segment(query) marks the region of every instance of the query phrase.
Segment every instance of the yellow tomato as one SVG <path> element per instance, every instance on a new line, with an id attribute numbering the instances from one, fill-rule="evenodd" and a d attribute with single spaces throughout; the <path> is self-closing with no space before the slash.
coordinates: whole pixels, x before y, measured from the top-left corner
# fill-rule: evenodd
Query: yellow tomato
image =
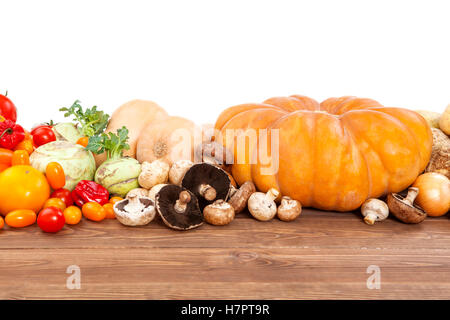
<path id="1" fill-rule="evenodd" d="M 66 208 L 63 213 L 65 218 L 65 222 L 68 224 L 73 225 L 78 224 L 81 220 L 82 216 L 82 212 L 81 211 L 78 207 L 74 206 L 70 206 Z"/>
<path id="2" fill-rule="evenodd" d="M 27 165 L 17 165 L 9 168 L 0 173 L 0 212 L 3 216 L 12 211 L 19 209 L 28 209 L 35 212 L 39 212 L 50 195 L 50 187 L 45 176 L 39 170 Z"/>
<path id="3" fill-rule="evenodd" d="M 106 212 L 104 208 L 98 203 L 96 202 L 87 202 L 89 203 L 85 203 L 82 207 L 82 212 L 84 217 L 90 220 L 99 222 L 100 221 L 104 220 L 106 216 Z"/>
<path id="4" fill-rule="evenodd" d="M 103 204 L 103 208 L 105 209 L 106 216 L 104 217 L 107 219 L 114 219 L 116 218 L 112 203 L 108 203 L 104 205 Z"/>
<path id="5" fill-rule="evenodd" d="M 46 201 L 45 202 L 43 208 L 51 207 L 52 206 L 61 209 L 61 211 L 64 211 L 66 209 L 66 205 L 64 201 L 62 199 L 58 198 L 51 198 Z"/>
<path id="6" fill-rule="evenodd" d="M 18 228 L 20 228 L 28 226 L 34 224 L 36 221 L 36 214 L 34 211 L 26 209 L 18 209 L 20 210 L 15 210 L 7 214 L 5 220 L 7 225 L 11 227 Z"/>
<path id="7" fill-rule="evenodd" d="M 124 200 L 123 198 L 116 196 L 112 197 L 111 198 L 109 201 L 110 203 L 114 205 L 116 202 Z"/>

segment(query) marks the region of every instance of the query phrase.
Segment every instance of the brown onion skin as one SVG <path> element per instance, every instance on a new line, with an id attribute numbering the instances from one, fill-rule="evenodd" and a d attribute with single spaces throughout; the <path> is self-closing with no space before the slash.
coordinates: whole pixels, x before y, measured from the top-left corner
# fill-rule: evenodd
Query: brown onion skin
<path id="1" fill-rule="evenodd" d="M 438 173 L 431 172 L 420 175 L 411 186 L 419 188 L 419 193 L 415 201 L 415 203 L 421 207 L 429 216 L 436 217 L 444 215 L 450 210 L 450 180 L 445 176 Z"/>

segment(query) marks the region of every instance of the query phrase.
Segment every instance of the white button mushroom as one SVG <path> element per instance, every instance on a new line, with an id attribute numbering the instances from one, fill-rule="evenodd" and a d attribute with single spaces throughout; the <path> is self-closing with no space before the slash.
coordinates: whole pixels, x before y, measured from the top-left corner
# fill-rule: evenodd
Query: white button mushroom
<path id="1" fill-rule="evenodd" d="M 128 226 L 142 226 L 147 224 L 151 222 L 154 218 L 156 213 L 155 207 L 153 201 L 146 197 L 142 197 L 135 195 L 130 195 L 128 199 L 125 199 L 116 203 L 113 208 L 116 216 L 117 220 L 121 223 Z"/>
<path id="2" fill-rule="evenodd" d="M 160 159 L 158 159 L 150 163 L 144 161 L 142 164 L 141 174 L 139 175 L 138 180 L 140 186 L 146 189 L 150 189 L 154 186 L 158 184 L 165 184 L 168 180 L 168 176 L 170 168 L 169 164 L 164 161 Z"/>
<path id="3" fill-rule="evenodd" d="M 378 199 L 373 199 L 373 198 L 365 201 L 361 207 L 361 212 L 364 218 L 365 223 L 369 225 L 373 225 L 377 221 L 382 221 L 387 218 L 389 214 L 389 210 L 388 205 L 384 202 Z"/>
<path id="4" fill-rule="evenodd" d="M 277 212 L 277 208 L 276 204 L 274 200 L 278 197 L 279 191 L 271 187 L 267 193 L 257 192 L 253 193 L 250 197 L 248 201 L 248 208 L 250 212 L 253 217 L 260 221 L 267 221 L 271 220 L 275 216 Z"/>
<path id="5" fill-rule="evenodd" d="M 179 160 L 172 165 L 169 171 L 169 175 L 168 178 L 170 183 L 175 185 L 179 185 L 180 187 L 183 178 L 186 172 L 193 166 L 193 162 L 189 160 Z"/>

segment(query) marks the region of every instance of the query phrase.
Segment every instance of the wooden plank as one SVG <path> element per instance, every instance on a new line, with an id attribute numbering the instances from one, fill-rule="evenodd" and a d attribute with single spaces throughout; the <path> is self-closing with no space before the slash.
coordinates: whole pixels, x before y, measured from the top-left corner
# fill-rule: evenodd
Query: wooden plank
<path id="1" fill-rule="evenodd" d="M 373 248 L 383 250 L 396 250 L 412 247 L 419 251 L 426 251 L 433 249 L 448 248 L 450 243 L 450 221 L 449 217 L 430 218 L 418 225 L 406 225 L 393 219 L 371 226 L 366 225 L 356 213 L 335 213 L 307 210 L 296 221 L 288 223 L 277 220 L 266 222 L 260 222 L 248 217 L 248 214 L 241 214 L 230 225 L 222 227 L 211 226 L 206 224 L 197 229 L 186 232 L 175 231 L 167 228 L 159 219 L 143 227 L 125 227 L 115 220 L 103 221 L 99 223 L 83 220 L 79 225 L 66 227 L 56 235 L 43 233 L 36 225 L 23 229 L 0 231 L 0 249 L 37 248 L 169 248 L 177 247 L 220 248 L 291 248 Z"/>
<path id="2" fill-rule="evenodd" d="M 99 223 L 84 221 L 76 226 L 67 226 L 59 234 L 45 234 L 35 225 L 27 228 L 14 230 L 6 227 L 0 231 L 0 298 L 11 298 L 140 299 L 344 299 L 352 298 L 363 299 L 450 299 L 450 221 L 449 217 L 431 218 L 418 225 L 405 225 L 393 219 L 369 227 L 363 223 L 358 213 L 339 213 L 321 212 L 307 209 L 297 221 L 288 223 L 275 220 L 265 223 L 249 218 L 248 213 L 240 214 L 230 226 L 220 227 L 205 225 L 198 229 L 182 232 L 169 230 L 159 219 L 144 227 L 126 228 L 113 219 Z M 66 270 L 69 265 L 78 265 L 81 269 L 81 290 L 66 289 Z M 381 268 L 381 290 L 370 290 L 365 283 L 370 275 L 365 272 L 370 264 Z"/>
<path id="3" fill-rule="evenodd" d="M 195 299 L 218 298 L 258 299 L 262 298 L 279 299 L 351 298 L 435 298 L 450 299 L 450 249 L 443 250 L 438 256 L 433 254 L 417 255 L 412 248 L 400 255 L 385 253 L 379 250 L 317 249 L 282 248 L 278 249 L 256 249 L 178 248 L 151 249 L 70 249 L 43 249 L 0 251 L 0 298 L 74 298 L 91 299 L 104 298 Z M 66 270 L 69 265 L 78 265 L 81 270 L 81 290 L 70 290 L 65 287 L 67 277 Z M 369 276 L 366 272 L 368 265 L 377 264 L 381 270 L 381 290 L 369 290 L 365 284 Z"/>

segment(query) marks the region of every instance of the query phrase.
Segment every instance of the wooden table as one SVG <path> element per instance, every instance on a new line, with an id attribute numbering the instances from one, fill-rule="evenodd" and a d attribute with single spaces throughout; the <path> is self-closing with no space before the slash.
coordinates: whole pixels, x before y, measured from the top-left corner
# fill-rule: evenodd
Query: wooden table
<path id="1" fill-rule="evenodd" d="M 147 226 L 135 228 L 122 226 L 116 219 L 97 223 L 84 220 L 78 226 L 66 226 L 59 234 L 45 234 L 36 225 L 23 229 L 12 230 L 6 227 L 0 231 L 0 298 L 25 299 L 51 299 L 55 298 L 88 299 L 328 299 L 450 299 L 450 217 L 430 218 L 418 225 L 406 225 L 391 219 L 373 226 L 364 225 L 358 213 L 337 213 L 305 210 L 295 222 L 287 223 L 276 220 L 263 223 L 249 218 L 248 213 L 240 214 L 230 225 L 223 227 L 204 225 L 197 229 L 186 232 L 173 231 L 165 227 L 159 218 Z M 71 275 L 66 272 L 70 265 L 79 266 L 81 289 L 67 289 L 66 282 Z M 380 289 L 371 281 L 367 286 L 368 278 L 374 279 L 379 276 Z"/>

